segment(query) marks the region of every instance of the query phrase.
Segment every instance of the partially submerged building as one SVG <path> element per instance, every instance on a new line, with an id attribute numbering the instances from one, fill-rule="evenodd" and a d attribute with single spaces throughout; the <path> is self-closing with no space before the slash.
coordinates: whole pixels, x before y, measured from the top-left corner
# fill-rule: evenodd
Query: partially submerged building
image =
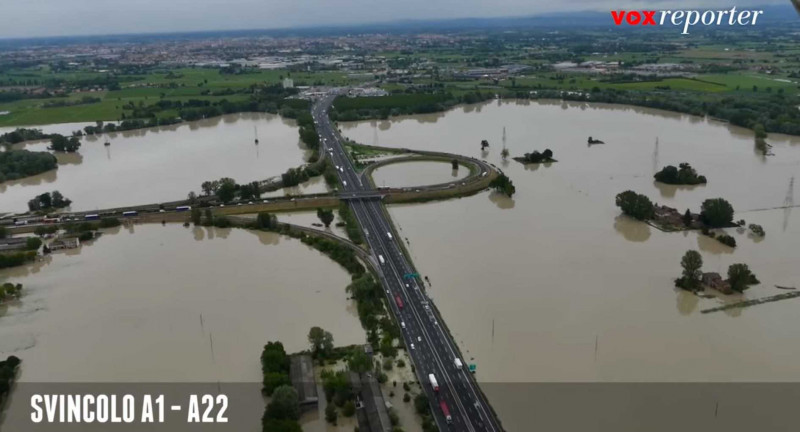
<path id="1" fill-rule="evenodd" d="M 702 285 L 706 288 L 714 289 L 725 294 L 733 294 L 733 291 L 728 281 L 722 278 L 721 274 L 714 272 L 707 272 L 702 274 L 702 278 L 701 279 Z"/>
<path id="2" fill-rule="evenodd" d="M 375 377 L 372 373 L 368 373 L 358 374 L 354 372 L 350 372 L 349 377 L 353 390 L 356 395 L 356 415 L 358 423 L 359 431 L 366 432 L 391 432 L 393 427 L 389 417 L 387 404 L 381 392 L 380 385 Z M 370 345 L 365 345 L 365 351 L 372 359 L 372 350 Z"/>
<path id="3" fill-rule="evenodd" d="M 310 355 L 302 354 L 290 356 L 290 378 L 293 386 L 298 394 L 298 398 L 301 408 L 308 408 L 317 406 L 319 399 L 313 365 L 313 361 Z"/>

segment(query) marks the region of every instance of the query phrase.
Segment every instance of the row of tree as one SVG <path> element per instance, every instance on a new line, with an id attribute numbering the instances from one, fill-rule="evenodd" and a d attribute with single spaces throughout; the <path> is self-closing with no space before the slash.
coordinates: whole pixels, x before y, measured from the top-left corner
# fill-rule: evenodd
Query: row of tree
<path id="1" fill-rule="evenodd" d="M 0 144 L 17 144 L 26 141 L 47 139 L 51 135 L 43 133 L 41 129 L 34 129 L 18 128 L 13 131 L 6 133 L 0 135 Z"/>
<path id="2" fill-rule="evenodd" d="M 210 181 L 206 181 L 201 184 L 201 189 L 204 196 L 210 196 L 215 195 L 218 199 L 224 203 L 228 203 L 232 201 L 237 197 L 241 200 L 259 199 L 261 194 L 261 189 L 258 182 L 254 182 L 242 184 L 237 184 L 235 180 L 229 177 L 225 177 L 218 180 Z M 193 193 L 189 193 L 189 200 L 192 201 L 197 198 Z"/>
<path id="3" fill-rule="evenodd" d="M 262 394 L 271 397 L 262 417 L 262 431 L 267 432 L 303 432 L 298 422 L 300 415 L 299 397 L 297 392 L 291 384 L 290 373 L 290 360 L 281 342 L 267 342 L 262 352 L 261 360 L 263 379 Z"/>
<path id="4" fill-rule="evenodd" d="M 0 269 L 5 268 L 18 266 L 34 260 L 37 255 L 37 251 L 31 250 L 27 251 L 4 253 L 0 254 Z"/>

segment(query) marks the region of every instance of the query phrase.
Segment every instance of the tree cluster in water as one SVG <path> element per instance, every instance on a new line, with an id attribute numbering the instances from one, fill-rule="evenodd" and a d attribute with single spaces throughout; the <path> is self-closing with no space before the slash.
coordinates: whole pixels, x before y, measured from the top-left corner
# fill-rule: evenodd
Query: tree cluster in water
<path id="1" fill-rule="evenodd" d="M 515 157 L 514 159 L 520 162 L 525 163 L 531 163 L 554 162 L 553 153 L 550 149 L 546 149 L 542 152 L 536 151 L 529 153 L 525 153 L 523 157 Z"/>
<path id="2" fill-rule="evenodd" d="M 655 180 L 662 183 L 677 185 L 694 185 L 707 183 L 706 177 L 697 173 L 696 170 L 687 163 L 681 163 L 678 168 L 672 165 L 668 165 L 654 175 Z"/>
<path id="3" fill-rule="evenodd" d="M 17 179 L 42 173 L 57 168 L 57 160 L 55 156 L 48 152 L 34 152 L 22 149 L 14 149 L 0 152 L 0 182 Z"/>
<path id="4" fill-rule="evenodd" d="M 39 195 L 28 202 L 29 211 L 38 211 L 42 210 L 46 211 L 52 209 L 57 209 L 67 207 L 71 204 L 71 200 L 66 198 L 58 191 L 53 191 L 52 193 L 48 192 Z"/>

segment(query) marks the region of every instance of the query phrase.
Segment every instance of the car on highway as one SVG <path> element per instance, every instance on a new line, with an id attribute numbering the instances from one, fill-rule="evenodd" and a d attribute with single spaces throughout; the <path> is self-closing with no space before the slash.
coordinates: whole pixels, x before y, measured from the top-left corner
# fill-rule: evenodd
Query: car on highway
<path id="1" fill-rule="evenodd" d="M 410 347 L 413 351 L 415 348 L 415 347 L 413 343 L 411 345 L 410 343 Z"/>

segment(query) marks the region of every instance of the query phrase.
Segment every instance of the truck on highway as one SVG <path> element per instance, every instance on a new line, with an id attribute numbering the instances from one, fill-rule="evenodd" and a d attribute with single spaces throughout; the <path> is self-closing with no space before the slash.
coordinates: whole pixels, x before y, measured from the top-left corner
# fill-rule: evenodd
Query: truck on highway
<path id="1" fill-rule="evenodd" d="M 97 214 L 86 214 L 84 217 L 85 220 L 97 220 L 99 219 L 99 215 Z"/>
<path id="2" fill-rule="evenodd" d="M 443 414 L 448 424 L 452 424 L 452 417 L 449 411 L 449 409 L 447 405 L 445 400 L 440 400 L 439 404 Z"/>
<path id="3" fill-rule="evenodd" d="M 463 365 L 460 359 L 456 357 L 454 360 L 454 364 L 456 368 L 460 370 L 461 369 Z"/>
<path id="4" fill-rule="evenodd" d="M 191 206 L 177 206 L 175 209 L 176 212 L 180 212 L 187 211 L 191 210 Z"/>
<path id="5" fill-rule="evenodd" d="M 402 309 L 404 305 L 403 302 L 402 298 L 398 295 L 397 294 L 395 298 L 396 302 L 396 303 L 399 309 Z"/>
<path id="6" fill-rule="evenodd" d="M 435 375 L 431 373 L 428 377 L 431 385 L 434 391 L 437 392 L 439 391 L 439 386 L 437 381 Z"/>
<path id="7" fill-rule="evenodd" d="M 123 218 L 124 217 L 128 217 L 137 216 L 139 212 L 135 211 L 126 211 L 122 213 Z"/>
<path id="8" fill-rule="evenodd" d="M 382 255 L 378 255 L 379 260 L 382 265 L 386 265 L 384 264 L 386 263 L 384 257 Z"/>

